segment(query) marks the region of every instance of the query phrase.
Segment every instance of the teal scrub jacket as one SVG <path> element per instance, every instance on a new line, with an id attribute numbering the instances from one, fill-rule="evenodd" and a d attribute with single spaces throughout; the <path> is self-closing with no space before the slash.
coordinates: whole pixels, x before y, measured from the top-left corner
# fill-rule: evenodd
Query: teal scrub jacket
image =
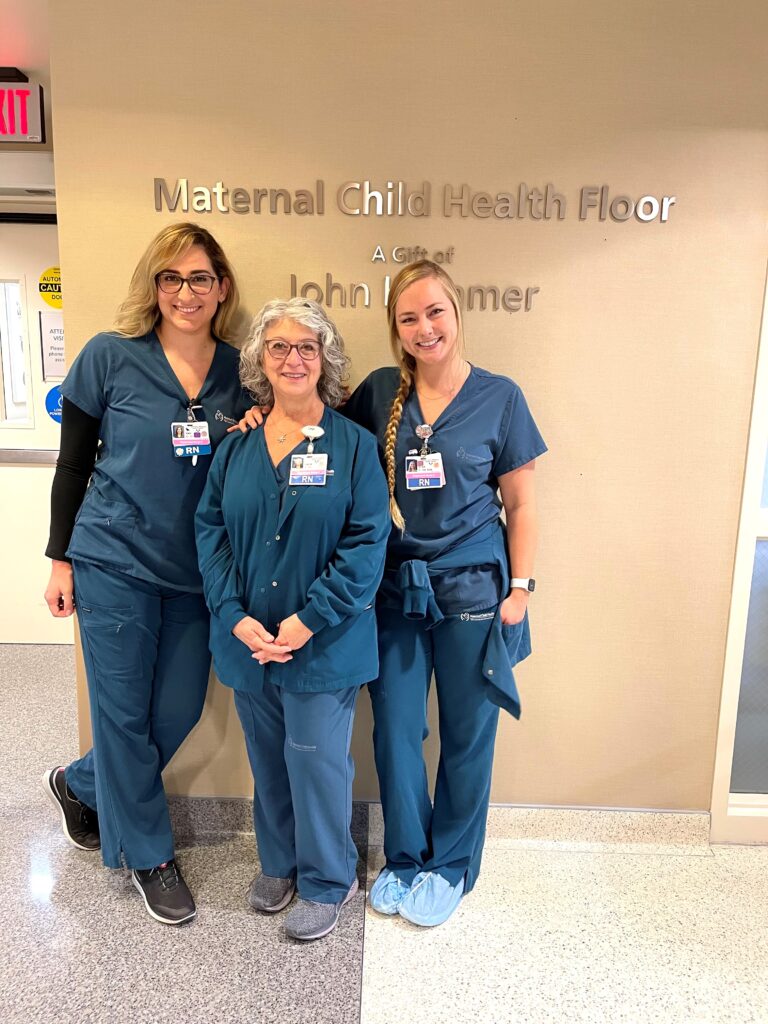
<path id="1" fill-rule="evenodd" d="M 196 515 L 197 550 L 206 599 L 211 613 L 211 649 L 217 673 L 223 683 L 237 690 L 259 692 L 265 680 L 292 692 L 320 692 L 364 684 L 378 675 L 378 660 L 374 600 L 382 576 L 390 524 L 387 487 L 373 435 L 327 407 L 321 423 L 325 433 L 315 444 L 315 452 L 328 454 L 328 469 L 334 471 L 324 486 L 282 486 L 268 453 L 263 429 L 229 435 L 215 456 Z M 295 612 L 314 635 L 286 664 L 271 663 L 261 666 L 231 629 L 248 614 L 277 636 L 280 621 Z M 304 441 L 291 454 L 303 454 L 307 446 Z"/>

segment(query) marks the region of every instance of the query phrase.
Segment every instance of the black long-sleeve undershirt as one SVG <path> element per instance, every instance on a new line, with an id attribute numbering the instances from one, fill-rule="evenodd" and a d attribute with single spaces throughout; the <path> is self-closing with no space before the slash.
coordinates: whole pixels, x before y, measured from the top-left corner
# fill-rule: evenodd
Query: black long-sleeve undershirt
<path id="1" fill-rule="evenodd" d="M 66 556 L 76 516 L 82 502 L 96 461 L 101 421 L 87 414 L 75 404 L 64 398 L 62 404 L 61 441 L 51 493 L 51 518 L 49 539 L 45 554 L 52 559 L 70 561 Z"/>

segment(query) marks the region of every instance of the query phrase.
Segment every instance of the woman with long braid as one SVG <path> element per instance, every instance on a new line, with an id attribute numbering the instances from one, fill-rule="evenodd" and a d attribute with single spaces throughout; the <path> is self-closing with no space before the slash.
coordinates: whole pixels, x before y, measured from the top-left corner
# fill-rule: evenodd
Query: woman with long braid
<path id="1" fill-rule="evenodd" d="M 385 575 L 377 600 L 381 674 L 369 687 L 374 713 L 374 747 L 384 815 L 386 864 L 368 896 L 373 909 L 426 926 L 445 922 L 477 880 L 483 848 L 499 707 L 519 718 L 520 706 L 511 667 L 531 652 L 527 613 L 536 540 L 534 462 L 546 449 L 518 386 L 509 379 L 472 366 L 466 360 L 459 298 L 452 280 L 438 265 L 422 260 L 403 269 L 393 282 L 388 301 L 390 340 L 397 367 L 374 371 L 356 390 L 343 412 L 376 434 L 384 456 L 393 524 Z M 436 680 L 441 745 L 434 800 L 430 800 L 422 748 L 427 732 L 427 696 L 433 672 Z M 503 506 L 507 526 L 499 519 Z"/>
<path id="2" fill-rule="evenodd" d="M 388 480 L 392 522 L 384 579 L 377 597 L 380 674 L 369 686 L 374 716 L 374 749 L 384 815 L 386 864 L 368 896 L 373 909 L 425 926 L 444 923 L 476 882 L 482 856 L 499 708 L 519 717 L 521 708 L 511 667 L 531 652 L 527 612 L 536 542 L 534 460 L 547 450 L 519 387 L 509 379 L 472 366 L 465 358 L 459 295 L 450 277 L 435 263 L 420 261 L 405 267 L 393 281 L 388 300 L 389 340 L 397 366 L 375 370 L 359 386 L 341 411 L 376 435 Z M 441 749 L 434 798 L 430 800 L 422 747 L 427 734 L 427 697 L 433 673 L 436 681 Z M 254 408 L 240 424 L 254 426 L 262 420 Z"/>

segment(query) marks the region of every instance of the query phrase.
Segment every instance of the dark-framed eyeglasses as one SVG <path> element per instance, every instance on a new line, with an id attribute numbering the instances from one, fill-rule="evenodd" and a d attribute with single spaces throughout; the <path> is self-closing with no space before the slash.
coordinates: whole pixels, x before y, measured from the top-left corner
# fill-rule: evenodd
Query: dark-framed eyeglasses
<path id="1" fill-rule="evenodd" d="M 312 361 L 316 359 L 320 353 L 322 347 L 319 341 L 311 339 L 304 340 L 298 343 L 289 343 L 281 339 L 273 339 L 265 342 L 265 346 L 270 356 L 278 361 L 282 361 L 287 358 L 291 350 L 296 349 L 303 361 Z"/>
<path id="2" fill-rule="evenodd" d="M 185 283 L 194 294 L 201 295 L 209 294 L 218 278 L 213 275 L 204 272 L 194 273 L 188 277 L 184 277 L 174 272 L 164 270 L 156 275 L 155 280 L 158 288 L 167 294 L 175 294 L 179 292 Z"/>

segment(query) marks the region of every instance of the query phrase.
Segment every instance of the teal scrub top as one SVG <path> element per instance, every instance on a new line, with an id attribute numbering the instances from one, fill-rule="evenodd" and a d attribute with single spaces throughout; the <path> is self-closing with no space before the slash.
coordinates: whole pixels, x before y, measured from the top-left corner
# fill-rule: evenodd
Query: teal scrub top
<path id="1" fill-rule="evenodd" d="M 155 584 L 191 592 L 201 592 L 202 586 L 195 549 L 194 516 L 214 454 L 199 455 L 195 466 L 192 459 L 175 457 L 172 439 L 171 422 L 187 422 L 191 403 L 175 375 L 154 330 L 142 337 L 128 338 L 112 333 L 97 334 L 82 349 L 60 388 L 63 395 L 87 414 L 101 421 L 100 444 L 91 480 L 75 522 L 67 557 L 106 566 Z M 195 404 L 194 418 L 208 422 L 213 451 L 252 402 L 238 380 L 239 351 L 221 340 L 217 342 L 211 367 Z"/>
<path id="2" fill-rule="evenodd" d="M 327 407 L 320 424 L 325 434 L 314 444 L 315 453 L 327 453 L 329 475 L 324 486 L 291 486 L 288 475 L 288 456 L 275 468 L 270 458 L 263 429 L 234 434 L 223 443 L 214 460 L 196 516 L 197 545 L 206 598 L 211 614 L 211 649 L 218 677 L 226 686 L 259 693 L 265 680 L 292 692 L 314 692 L 341 689 L 366 683 L 378 675 L 378 662 L 374 600 L 382 575 L 390 523 L 386 483 L 378 458 L 375 439 L 367 432 Z M 287 663 L 261 666 L 244 644 L 232 634 L 233 627 L 248 614 L 277 636 L 280 621 L 295 613 L 314 635 Z M 292 454 L 305 453 L 308 444 L 303 441 Z"/>
<path id="3" fill-rule="evenodd" d="M 433 424 L 429 450 L 442 453 L 446 484 L 438 490 L 407 491 L 404 470 L 405 458 L 422 444 L 415 427 L 425 422 L 414 390 L 406 398 L 396 444 L 396 497 L 407 525 L 404 533 L 393 527 L 389 540 L 386 571 L 378 597 L 378 606 L 400 611 L 406 617 L 423 620 L 427 629 L 438 625 L 442 617 L 496 609 L 480 669 L 487 682 L 490 700 L 519 718 L 520 701 L 512 668 L 532 652 L 528 614 L 515 626 L 501 625 L 500 602 L 509 590 L 509 571 L 505 532 L 500 518 L 499 477 L 528 463 L 547 450 L 520 388 L 510 379 L 473 366 L 460 391 Z M 400 378 L 398 368 L 384 368 L 371 373 L 356 390 L 344 408 L 344 413 L 377 435 L 382 465 L 384 461 L 384 435 Z"/>
<path id="4" fill-rule="evenodd" d="M 396 498 L 405 520 L 405 533 L 393 527 L 388 545 L 387 570 L 395 573 L 402 563 L 415 558 L 431 563 L 485 537 L 499 520 L 502 505 L 498 492 L 498 478 L 533 460 L 547 450 L 520 387 L 508 378 L 474 366 L 457 395 L 432 425 L 433 435 L 429 440 L 430 451 L 442 454 L 446 482 L 443 488 L 418 491 L 406 490 L 404 469 L 406 456 L 422 446 L 415 427 L 425 422 L 414 390 L 406 398 L 396 444 Z M 501 581 L 496 567 L 488 565 L 453 569 L 440 575 L 433 583 L 438 603 L 445 614 L 474 611 L 499 601 Z M 384 434 L 400 377 L 398 368 L 390 367 L 375 370 L 359 385 L 342 411 L 377 436 L 382 465 L 384 461 Z"/>

